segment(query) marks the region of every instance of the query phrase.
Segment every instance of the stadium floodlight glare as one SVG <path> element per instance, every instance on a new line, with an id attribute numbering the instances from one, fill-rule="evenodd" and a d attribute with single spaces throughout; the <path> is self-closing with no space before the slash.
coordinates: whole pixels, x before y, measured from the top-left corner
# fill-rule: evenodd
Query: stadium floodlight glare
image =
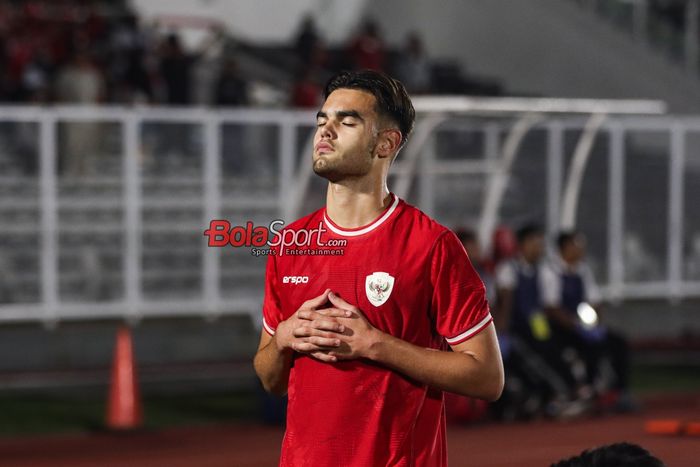
<path id="1" fill-rule="evenodd" d="M 603 114 L 627 114 L 638 115 L 642 114 L 655 115 L 667 113 L 667 103 L 657 100 L 633 99 L 585 99 L 571 98 L 479 97 L 457 96 L 416 96 L 411 98 L 417 112 L 467 112 L 475 114 L 522 113 Z"/>

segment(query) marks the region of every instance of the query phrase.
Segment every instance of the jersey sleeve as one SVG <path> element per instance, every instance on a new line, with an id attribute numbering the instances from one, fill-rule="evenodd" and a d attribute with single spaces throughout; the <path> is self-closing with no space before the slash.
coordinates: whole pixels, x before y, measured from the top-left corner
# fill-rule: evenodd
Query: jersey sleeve
<path id="1" fill-rule="evenodd" d="M 477 334 L 488 326 L 492 321 L 484 284 L 472 265 L 464 248 L 461 243 L 451 231 L 446 231 L 437 239 L 432 251 L 431 278 L 433 293 L 431 306 L 436 325 L 437 332 L 444 337 L 448 344 L 455 345 L 465 341 Z"/>
<path id="2" fill-rule="evenodd" d="M 265 280 L 265 289 L 263 305 L 263 327 L 269 335 L 274 335 L 276 329 L 282 318 L 281 304 L 279 297 L 278 277 L 276 263 L 276 256 L 270 255 L 267 260 Z"/>

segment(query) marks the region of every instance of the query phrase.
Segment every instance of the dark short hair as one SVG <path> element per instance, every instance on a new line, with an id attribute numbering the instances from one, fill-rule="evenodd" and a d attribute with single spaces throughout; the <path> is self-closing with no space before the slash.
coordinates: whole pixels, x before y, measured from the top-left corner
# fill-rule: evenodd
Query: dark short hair
<path id="1" fill-rule="evenodd" d="M 401 146 L 403 146 L 412 132 L 415 120 L 415 110 L 406 90 L 401 82 L 381 72 L 372 70 L 362 70 L 358 71 L 341 71 L 329 79 L 324 91 L 324 100 L 336 89 L 353 89 L 365 91 L 373 95 L 376 101 L 376 110 L 379 115 L 390 119 L 397 124 L 402 136 Z"/>
<path id="2" fill-rule="evenodd" d="M 566 230 L 568 231 L 563 231 L 558 234 L 557 239 L 557 245 L 560 251 L 564 249 L 568 244 L 572 242 L 580 235 L 581 235 L 579 231 L 573 230 Z"/>
<path id="3" fill-rule="evenodd" d="M 543 230 L 541 226 L 533 223 L 534 224 L 527 224 L 518 229 L 516 233 L 516 238 L 518 243 L 521 244 L 525 242 L 528 239 L 535 236 L 539 236 L 543 235 Z"/>
<path id="4" fill-rule="evenodd" d="M 551 467 L 664 467 L 664 463 L 639 445 L 628 443 L 617 443 L 582 452 L 580 455 L 552 464 Z"/>

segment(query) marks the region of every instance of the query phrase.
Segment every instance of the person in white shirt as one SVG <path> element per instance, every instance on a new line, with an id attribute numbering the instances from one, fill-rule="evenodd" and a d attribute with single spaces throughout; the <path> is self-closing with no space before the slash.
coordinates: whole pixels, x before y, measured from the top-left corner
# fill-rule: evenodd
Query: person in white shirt
<path id="1" fill-rule="evenodd" d="M 509 377 L 498 413 L 514 412 L 528 417 L 537 413 L 526 413 L 532 400 L 538 400 L 534 411 L 556 416 L 559 409 L 563 408 L 562 402 L 574 398 L 574 378 L 567 363 L 561 359 L 561 349 L 556 347 L 557 342 L 551 338 L 547 318 L 543 311 L 540 282 L 541 264 L 545 242 L 542 228 L 533 224 L 524 226 L 517 231 L 517 255 L 499 264 L 496 269 L 496 303 L 494 317 L 502 353 Z M 522 402 L 518 400 L 516 387 L 529 394 Z"/>
<path id="2" fill-rule="evenodd" d="M 542 302 L 550 326 L 553 338 L 563 347 L 573 348 L 585 364 L 586 369 L 585 382 L 594 394 L 601 395 L 611 390 L 620 396 L 620 409 L 627 406 L 628 367 L 628 347 L 625 339 L 600 322 L 602 296 L 590 269 L 584 262 L 586 251 L 586 239 L 579 231 L 560 232 L 557 241 L 559 255 L 542 267 L 541 278 Z M 603 367 L 608 363 L 613 375 L 605 377 Z"/>

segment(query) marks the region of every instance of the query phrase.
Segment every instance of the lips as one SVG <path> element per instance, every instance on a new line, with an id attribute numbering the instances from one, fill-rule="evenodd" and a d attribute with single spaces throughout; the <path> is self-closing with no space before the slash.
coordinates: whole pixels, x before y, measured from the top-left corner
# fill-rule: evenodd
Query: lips
<path id="1" fill-rule="evenodd" d="M 334 149 L 332 145 L 328 143 L 323 142 L 319 142 L 315 147 L 316 152 L 319 153 L 328 152 L 332 152 Z"/>

